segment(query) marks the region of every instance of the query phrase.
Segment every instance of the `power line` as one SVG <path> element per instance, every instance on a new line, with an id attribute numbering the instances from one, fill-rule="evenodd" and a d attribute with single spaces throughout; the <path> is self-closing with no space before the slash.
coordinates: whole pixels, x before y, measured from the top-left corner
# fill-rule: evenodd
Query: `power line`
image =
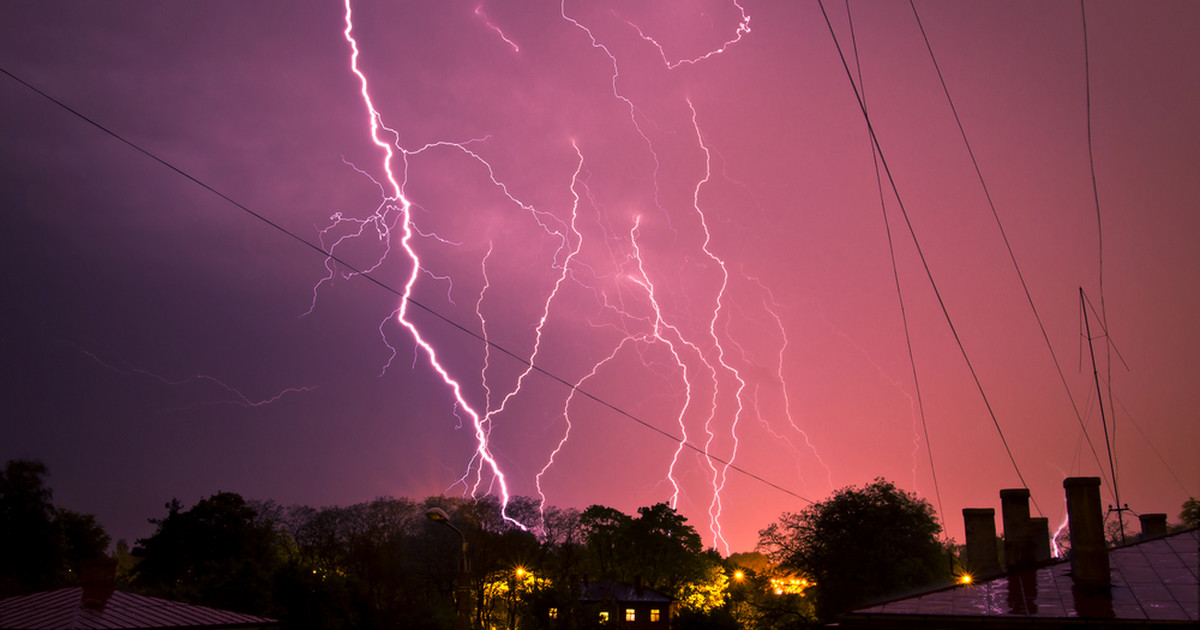
<path id="1" fill-rule="evenodd" d="M 1006 231 L 1004 227 L 974 151 L 966 133 L 964 125 L 955 105 L 923 24 L 913 0 L 908 0 L 942 88 L 985 197 L 1019 280 L 1060 379 L 1084 436 L 1098 466 L 1103 467 L 1095 446 L 1086 430 L 1080 410 L 1072 394 L 1064 372 L 1051 342 L 1046 328 L 1038 311 Z"/>
<path id="2" fill-rule="evenodd" d="M 879 148 L 872 134 L 871 138 L 872 158 L 876 181 L 892 265 L 893 277 L 897 293 L 909 362 L 911 368 L 919 416 L 921 421 L 935 494 L 938 505 L 938 512 L 945 517 L 929 434 L 911 336 L 897 262 L 894 240 L 887 211 L 878 157 Z M 846 9 L 859 85 L 865 101 L 865 86 L 849 0 L 845 0 Z"/>
<path id="3" fill-rule="evenodd" d="M 1107 317 L 1104 286 L 1103 226 L 1101 209 L 1095 165 L 1092 120 L 1090 56 L 1087 33 L 1086 11 L 1084 1 L 1080 0 L 1080 11 L 1083 51 L 1085 91 L 1086 132 L 1090 173 L 1094 203 L 1096 211 L 1098 272 L 1100 311 L 1098 318 L 1102 326 L 1107 328 Z M 1115 418 L 1115 410 L 1112 406 L 1112 396 L 1111 361 L 1112 347 L 1106 333 L 1106 369 L 1108 373 L 1107 386 L 1109 391 L 1110 411 Z M 1115 492 L 1117 484 L 1114 467 L 1113 487 Z M 1115 442 L 1116 428 L 1114 423 L 1112 438 Z M 1106 428 L 1105 438 L 1107 443 L 1109 437 Z"/>
<path id="4" fill-rule="evenodd" d="M 464 333 L 554 381 L 616 413 L 711 460 L 754 480 L 812 505 L 812 500 L 707 451 L 646 421 L 563 378 L 535 364 L 428 306 L 410 297 L 404 298 L 403 293 L 314 243 L 303 238 L 274 221 L 233 199 L 201 180 L 61 101 L 0 66 L 0 72 L 61 108 L 85 122 L 190 181 L 291 239 L 341 265 L 358 276 L 364 277 L 370 282 Z"/>
<path id="5" fill-rule="evenodd" d="M 872 140 L 879 152 L 879 160 L 887 177 L 914 243 L 918 256 L 954 339 L 959 348 L 971 376 L 975 383 L 1004 448 L 1017 475 L 1024 487 L 1028 486 L 1013 454 L 977 373 L 954 324 L 940 291 L 937 286 L 927 260 L 918 240 L 913 226 L 898 190 L 897 184 L 880 145 L 863 98 L 855 82 L 844 52 L 837 37 L 823 0 L 818 0 L 818 4 L 829 32 L 864 118 Z M 1034 498 L 1034 504 L 1040 516 L 1042 511 Z"/>

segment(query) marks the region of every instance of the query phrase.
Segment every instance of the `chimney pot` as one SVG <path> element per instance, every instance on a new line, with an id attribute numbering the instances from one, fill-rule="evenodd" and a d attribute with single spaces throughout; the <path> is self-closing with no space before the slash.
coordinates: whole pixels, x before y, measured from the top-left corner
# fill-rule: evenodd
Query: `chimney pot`
<path id="1" fill-rule="evenodd" d="M 1103 515 L 1099 491 L 1101 480 L 1096 477 L 1074 477 L 1063 480 L 1066 495 L 1071 543 L 1072 575 L 1077 586 L 1091 590 L 1107 590 L 1110 585 L 1110 564 L 1104 536 Z"/>
<path id="2" fill-rule="evenodd" d="M 1001 571 L 998 555 L 998 548 L 996 539 L 995 510 L 991 508 L 964 508 L 963 513 L 966 542 L 967 566 L 968 571 L 976 577 L 997 574 Z"/>
<path id="3" fill-rule="evenodd" d="M 1042 517 L 1030 518 L 1031 537 L 1032 535 L 1034 546 L 1034 558 L 1035 562 L 1049 561 L 1052 557 L 1051 551 L 1049 521 L 1048 518 Z"/>
<path id="4" fill-rule="evenodd" d="M 1013 489 L 1001 489 L 1000 494 L 1004 534 L 1004 543 L 1005 563 L 1008 570 L 1017 570 L 1029 568 L 1035 564 L 1035 547 L 1030 524 L 1030 512 L 1029 508 L 1030 492 L 1028 488 L 1017 488 Z"/>
<path id="5" fill-rule="evenodd" d="M 80 581 L 82 588 L 82 605 L 87 608 L 103 608 L 115 588 L 116 560 L 108 557 L 102 557 L 82 560 L 80 570 Z"/>
<path id="6" fill-rule="evenodd" d="M 1141 539 L 1146 540 L 1157 538 L 1167 535 L 1168 531 L 1167 524 L 1167 515 L 1164 513 L 1152 513 L 1148 514 L 1143 514 L 1139 516 L 1142 530 Z"/>

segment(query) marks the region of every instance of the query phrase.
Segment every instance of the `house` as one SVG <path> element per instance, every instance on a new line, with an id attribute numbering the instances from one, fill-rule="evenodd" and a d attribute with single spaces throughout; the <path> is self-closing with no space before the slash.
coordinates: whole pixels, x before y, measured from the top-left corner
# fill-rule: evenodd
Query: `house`
<path id="1" fill-rule="evenodd" d="M 602 622 L 610 623 L 616 627 L 637 630 L 667 629 L 675 612 L 675 599 L 654 589 L 643 586 L 640 576 L 633 584 L 621 582 L 596 582 L 584 581 L 580 583 L 579 600 L 587 614 L 596 614 Z"/>
<path id="2" fill-rule="evenodd" d="M 278 627 L 275 620 L 114 590 L 113 573 L 116 563 L 102 561 L 83 566 L 81 586 L 54 590 L 0 599 L 0 630 L 124 630 L 160 628 L 251 630 Z"/>
<path id="3" fill-rule="evenodd" d="M 1164 514 L 1142 515 L 1143 532 L 1138 542 L 1111 549 L 1105 547 L 1098 478 L 1068 478 L 1065 482 L 1072 546 L 1071 559 L 1042 559 L 1040 525 L 1028 517 L 1028 490 L 1002 491 L 1001 501 L 1004 514 L 1006 568 L 1000 571 L 994 524 L 979 519 L 993 510 L 966 510 L 968 566 L 981 573 L 966 583 L 870 606 L 840 616 L 837 625 L 840 630 L 926 629 L 931 630 L 1083 629 L 1100 630 L 1200 627 L 1200 581 L 1200 533 L 1195 529 L 1168 534 Z"/>

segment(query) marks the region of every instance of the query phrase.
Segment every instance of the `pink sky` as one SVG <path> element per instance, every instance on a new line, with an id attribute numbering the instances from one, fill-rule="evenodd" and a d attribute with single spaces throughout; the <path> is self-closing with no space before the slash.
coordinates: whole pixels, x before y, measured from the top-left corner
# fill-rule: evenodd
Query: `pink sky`
<path id="1" fill-rule="evenodd" d="M 1096 196 L 1090 172 L 1083 22 L 1078 2 L 919 2 L 915 4 L 1033 303 L 1066 379 L 1064 388 L 907 2 L 850 2 L 854 42 L 845 2 L 824 3 L 851 68 L 860 64 L 868 112 L 897 188 L 878 187 L 866 124 L 818 3 L 705 0 L 607 3 L 448 2 L 354 3 L 355 35 L 374 104 L 409 156 L 404 187 L 422 270 L 414 287 L 411 319 L 479 415 L 491 410 L 489 452 L 513 494 L 537 495 L 558 506 L 635 508 L 668 500 L 720 551 L 750 550 L 767 523 L 839 488 L 883 476 L 931 501 L 960 541 L 962 507 L 998 507 L 998 490 L 1029 483 L 1038 513 L 1062 521 L 1064 476 L 1104 474 L 1106 501 L 1113 502 L 1092 371 L 1082 333 L 1079 288 L 1104 312 L 1117 355 L 1095 342 L 1123 504 L 1176 519 L 1183 499 L 1200 494 L 1198 253 L 1200 8 L 1189 2 L 1086 2 Z M 495 490 L 499 477 L 479 464 L 472 421 L 392 314 L 398 296 L 360 277 L 320 282 L 329 272 L 322 256 L 8 79 L 0 76 L 0 174 L 8 227 L 4 390 L 10 409 L 0 430 L 0 458 L 43 458 L 59 505 L 96 514 L 115 537 L 144 537 L 172 496 L 189 504 L 220 489 L 287 504 L 345 504 L 380 497 Z M 393 209 L 385 238 L 369 223 L 388 187 L 344 34 L 344 7 L 333 3 L 38 2 L 0 6 L 0 66 L 297 236 L 327 246 L 359 229 L 335 253 L 400 292 L 414 266 L 399 248 L 402 215 Z M 914 245 L 913 233 L 988 402 L 971 376 Z M 526 366 L 496 347 L 538 366 L 499 412 Z M 910 362 L 897 279 L 912 341 Z M 1100 457 L 1082 439 L 1082 420 Z"/>

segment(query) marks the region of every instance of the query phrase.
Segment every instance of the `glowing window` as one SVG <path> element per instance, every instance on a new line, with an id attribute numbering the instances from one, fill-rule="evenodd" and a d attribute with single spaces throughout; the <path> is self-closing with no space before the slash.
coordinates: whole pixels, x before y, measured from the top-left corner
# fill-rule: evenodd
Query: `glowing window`
<path id="1" fill-rule="evenodd" d="M 660 609 L 652 608 L 650 611 L 650 622 L 659 622 L 661 618 L 661 614 Z"/>
<path id="2" fill-rule="evenodd" d="M 625 608 L 625 622 L 631 622 L 636 621 L 636 616 L 635 609 L 631 608 Z"/>
<path id="3" fill-rule="evenodd" d="M 557 617 L 557 608 L 551 607 L 550 609 L 549 607 L 548 615 L 550 619 L 556 619 Z"/>

